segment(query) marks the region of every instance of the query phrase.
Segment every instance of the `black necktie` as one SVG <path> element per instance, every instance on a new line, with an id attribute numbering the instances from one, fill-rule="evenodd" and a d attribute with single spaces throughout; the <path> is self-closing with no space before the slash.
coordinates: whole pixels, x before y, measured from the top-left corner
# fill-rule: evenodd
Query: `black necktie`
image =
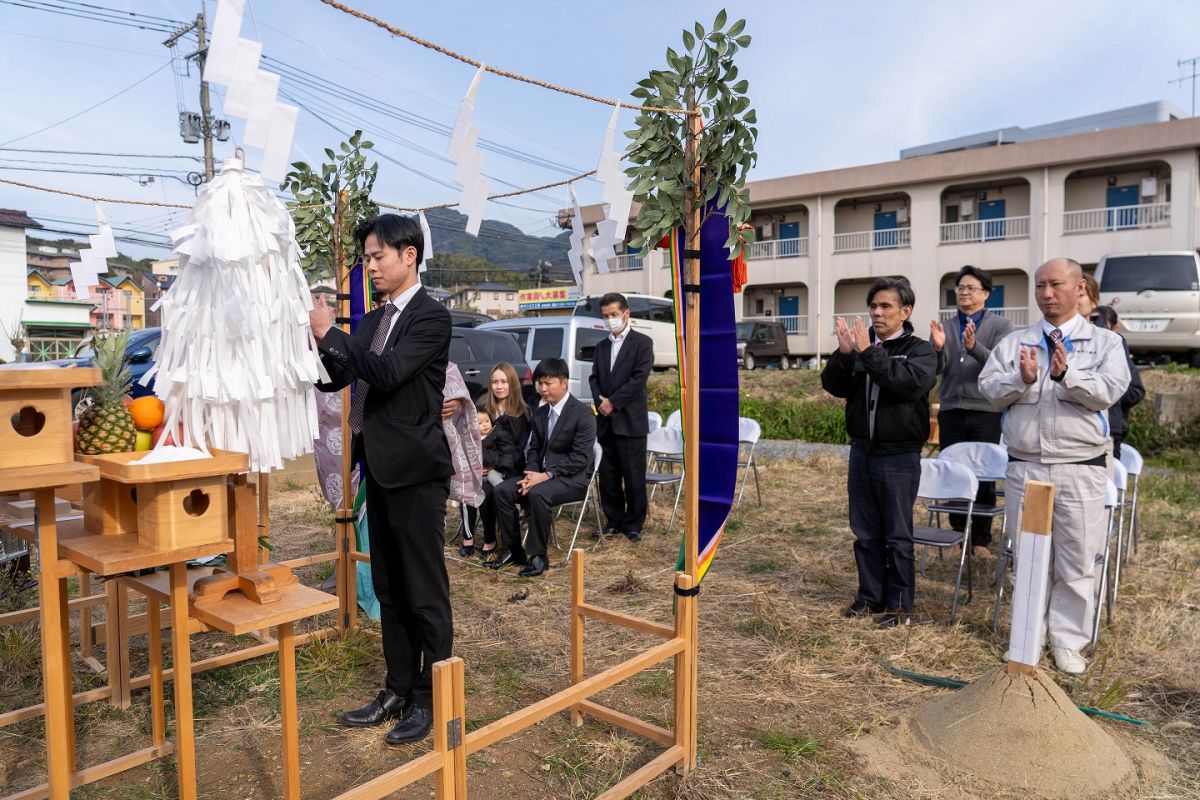
<path id="1" fill-rule="evenodd" d="M 358 378 L 354 385 L 354 391 L 349 419 L 349 423 L 353 434 L 358 434 L 362 431 L 364 420 L 365 399 L 370 386 L 364 381 Z M 373 337 L 370 350 L 373 354 L 378 355 L 382 354 L 384 346 L 390 333 L 391 328 L 390 321 L 397 311 L 396 306 L 389 301 L 384 307 L 382 319 Z"/>

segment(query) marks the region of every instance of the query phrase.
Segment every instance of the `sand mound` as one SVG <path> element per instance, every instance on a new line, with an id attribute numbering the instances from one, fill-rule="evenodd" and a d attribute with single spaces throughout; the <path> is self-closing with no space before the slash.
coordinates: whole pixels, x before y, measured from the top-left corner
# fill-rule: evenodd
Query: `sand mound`
<path id="1" fill-rule="evenodd" d="M 918 711 L 909 721 L 915 743 L 930 755 L 986 783 L 1053 797 L 1091 798 L 1106 797 L 1137 779 L 1137 769 L 1121 748 L 1099 725 L 1080 712 L 1068 696 L 1047 676 L 1039 671 L 1032 676 L 1010 675 L 1002 668 L 991 671 L 965 688 Z"/>

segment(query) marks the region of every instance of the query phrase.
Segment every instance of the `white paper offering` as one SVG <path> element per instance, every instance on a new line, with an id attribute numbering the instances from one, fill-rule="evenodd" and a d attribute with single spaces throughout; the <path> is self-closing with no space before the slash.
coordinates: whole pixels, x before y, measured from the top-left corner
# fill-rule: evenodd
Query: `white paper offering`
<path id="1" fill-rule="evenodd" d="M 176 462 L 201 459 L 212 459 L 211 454 L 196 448 L 170 445 L 165 445 L 149 452 L 144 456 L 128 463 L 132 465 L 139 465 Z"/>
<path id="2" fill-rule="evenodd" d="M 482 176 L 484 156 L 477 148 L 479 129 L 472 120 L 478 87 L 486 68 L 481 64 L 474 76 L 462 104 L 446 151 L 456 162 L 453 180 L 463 187 L 459 202 L 460 211 L 468 217 L 466 232 L 473 236 L 478 236 L 490 187 L 490 180 Z"/>

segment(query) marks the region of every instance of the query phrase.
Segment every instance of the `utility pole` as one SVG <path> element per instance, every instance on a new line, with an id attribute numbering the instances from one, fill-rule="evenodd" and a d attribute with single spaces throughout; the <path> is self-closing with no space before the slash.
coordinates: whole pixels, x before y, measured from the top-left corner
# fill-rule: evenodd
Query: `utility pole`
<path id="1" fill-rule="evenodd" d="M 1186 66 L 1190 67 L 1191 71 L 1189 75 L 1182 75 L 1180 78 L 1167 82 L 1171 84 L 1178 84 L 1182 85 L 1184 81 L 1191 81 L 1191 89 L 1192 93 L 1191 102 L 1191 115 L 1194 117 L 1196 113 L 1196 81 L 1200 74 L 1197 68 L 1200 64 L 1200 57 L 1192 57 L 1194 58 L 1178 60 L 1177 65 L 1181 70 Z"/>
<path id="2" fill-rule="evenodd" d="M 215 175 L 213 139 L 215 126 L 212 116 L 208 83 L 202 78 L 207 52 L 205 5 L 202 0 L 200 12 L 194 21 L 174 32 L 162 45 L 172 49 L 181 37 L 195 30 L 198 38 L 198 48 L 195 52 L 185 56 L 186 60 L 196 59 L 201 76 L 200 87 L 200 121 L 198 133 L 203 142 L 204 150 L 204 172 L 206 181 L 211 181 Z M 195 143 L 196 139 L 184 134 L 184 140 Z"/>

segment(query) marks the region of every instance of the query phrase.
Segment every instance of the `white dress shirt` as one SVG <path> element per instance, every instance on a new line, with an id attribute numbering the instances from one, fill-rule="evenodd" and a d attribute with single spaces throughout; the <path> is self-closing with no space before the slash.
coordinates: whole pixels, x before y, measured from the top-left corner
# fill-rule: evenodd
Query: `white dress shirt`
<path id="1" fill-rule="evenodd" d="M 615 367 L 615 363 L 617 359 L 620 350 L 630 331 L 631 325 L 627 322 L 619 335 L 610 333 L 610 339 L 612 343 L 612 349 L 610 361 L 610 371 Z"/>
<path id="2" fill-rule="evenodd" d="M 1084 323 L 1084 319 L 1080 314 L 1076 313 L 1067 321 L 1057 326 L 1053 325 L 1044 318 L 1041 319 L 1043 332 L 1047 336 L 1056 328 L 1062 332 L 1064 339 L 1070 339 Z"/>
<path id="3" fill-rule="evenodd" d="M 406 290 L 396 297 L 387 301 L 396 308 L 396 312 L 392 315 L 389 326 L 388 339 L 390 339 L 397 321 L 403 311 L 421 287 L 422 283 L 418 282 Z"/>

